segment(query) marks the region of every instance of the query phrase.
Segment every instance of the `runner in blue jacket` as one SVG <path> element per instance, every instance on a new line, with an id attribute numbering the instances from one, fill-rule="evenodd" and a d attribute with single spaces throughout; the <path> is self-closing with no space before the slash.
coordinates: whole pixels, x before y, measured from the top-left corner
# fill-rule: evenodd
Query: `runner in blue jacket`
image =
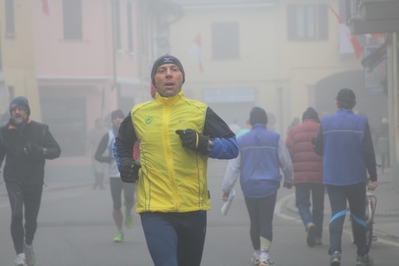
<path id="1" fill-rule="evenodd" d="M 319 154 L 323 156 L 323 183 L 326 185 L 330 201 L 332 216 L 329 226 L 330 236 L 330 245 L 329 254 L 331 255 L 330 266 L 341 266 L 341 240 L 346 212 L 346 203 L 348 200 L 351 214 L 352 225 L 356 246 L 357 244 L 357 266 L 368 266 L 372 265 L 373 261 L 368 255 L 369 249 L 366 242 L 366 232 L 365 209 L 367 170 L 370 176 L 369 189 L 374 190 L 378 185 L 377 180 L 376 163 L 373 145 L 368 122 L 366 117 L 356 115 L 352 112 L 352 108 L 356 105 L 356 98 L 354 92 L 347 88 L 340 90 L 336 98 L 336 102 L 338 109 L 336 113 L 323 118 L 317 135 L 313 140 L 315 151 Z"/>
<path id="2" fill-rule="evenodd" d="M 250 113 L 250 123 L 252 127 L 250 131 L 238 139 L 238 144 L 240 152 L 237 158 L 230 160 L 225 176 L 222 188 L 223 191 L 222 200 L 227 201 L 230 192 L 239 176 L 241 186 L 250 218 L 250 234 L 253 247 L 255 251 L 252 257 L 252 261 L 255 265 L 264 266 L 270 266 L 275 264 L 269 259 L 269 252 L 273 236 L 272 227 L 272 223 L 277 194 L 282 178 L 280 171 L 280 167 L 284 175 L 284 187 L 291 188 L 293 180 L 293 167 L 289 152 L 279 134 L 271 131 L 267 130 L 266 125 L 268 121 L 266 111 L 259 107 L 254 107 Z"/>

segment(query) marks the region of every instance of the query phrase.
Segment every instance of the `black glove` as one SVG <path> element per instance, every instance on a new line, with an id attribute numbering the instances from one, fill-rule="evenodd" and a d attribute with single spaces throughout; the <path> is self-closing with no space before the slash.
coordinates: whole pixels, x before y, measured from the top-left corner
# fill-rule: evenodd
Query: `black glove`
<path id="1" fill-rule="evenodd" d="M 137 162 L 132 160 L 126 160 L 121 163 L 120 170 L 121 178 L 123 182 L 130 183 L 134 183 L 138 180 L 139 176 L 138 174 L 139 170 L 141 167 L 140 163 Z"/>
<path id="2" fill-rule="evenodd" d="M 317 139 L 317 137 L 314 137 L 311 142 L 312 142 L 313 149 L 318 155 L 322 155 L 323 151 L 323 144 L 320 139 Z"/>
<path id="3" fill-rule="evenodd" d="M 43 152 L 43 148 L 35 144 L 28 141 L 24 149 L 27 154 L 33 157 L 39 158 L 37 157 L 42 157 L 44 156 Z"/>
<path id="4" fill-rule="evenodd" d="M 290 183 L 284 182 L 283 187 L 289 189 L 291 189 L 293 185 L 294 184 Z"/>
<path id="5" fill-rule="evenodd" d="M 208 151 L 209 139 L 209 137 L 203 135 L 192 129 L 187 129 L 185 130 L 178 130 L 174 131 L 179 135 L 181 140 L 182 140 L 182 146 L 189 149 L 196 151 L 201 151 L 199 152 L 205 153 Z"/>

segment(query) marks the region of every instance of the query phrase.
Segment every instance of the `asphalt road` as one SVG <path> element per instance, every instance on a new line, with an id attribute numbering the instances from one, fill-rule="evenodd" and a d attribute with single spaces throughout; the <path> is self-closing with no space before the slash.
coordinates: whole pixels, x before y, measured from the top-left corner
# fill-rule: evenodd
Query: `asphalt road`
<path id="1" fill-rule="evenodd" d="M 113 244 L 112 240 L 115 235 L 116 231 L 112 218 L 112 203 L 108 184 L 105 190 L 92 190 L 89 182 L 80 182 L 72 188 L 76 180 L 70 182 L 65 188 L 45 190 L 39 217 L 39 224 L 34 244 L 37 260 L 36 266 L 48 266 L 52 265 L 63 266 L 136 266 L 153 265 L 147 249 L 141 227 L 139 215 L 135 214 L 135 223 L 133 229 L 125 230 L 125 242 Z M 221 195 L 221 186 L 226 166 L 226 161 L 211 160 L 208 171 L 212 202 L 212 210 L 208 212 L 208 221 L 207 236 L 203 258 L 202 265 L 207 266 L 221 265 L 242 266 L 251 266 L 250 259 L 253 252 L 249 235 L 249 220 L 239 184 L 236 185 L 236 197 L 227 216 L 221 216 L 220 209 L 223 203 L 220 199 Z M 325 245 L 311 248 L 306 245 L 306 234 L 298 215 L 291 212 L 287 212 L 285 206 L 294 191 L 281 188 L 279 192 L 274 219 L 274 237 L 271 250 L 271 257 L 277 266 L 320 265 L 329 265 L 328 246 L 328 221 L 330 217 L 326 215 L 324 223 L 323 241 Z M 7 196 L 1 195 L 0 200 L 0 266 L 12 266 L 15 258 L 12 242 L 9 230 L 10 216 L 10 210 Z M 398 265 L 399 258 L 398 247 L 385 242 L 376 241 L 370 253 L 374 260 L 376 266 Z M 342 266 L 355 265 L 356 247 L 352 244 L 348 233 L 343 233 L 343 249 Z"/>

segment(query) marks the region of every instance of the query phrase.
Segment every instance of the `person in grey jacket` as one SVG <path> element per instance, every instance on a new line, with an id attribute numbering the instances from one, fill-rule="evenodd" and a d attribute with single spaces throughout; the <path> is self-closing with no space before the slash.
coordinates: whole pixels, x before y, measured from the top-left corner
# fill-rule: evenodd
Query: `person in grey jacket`
<path id="1" fill-rule="evenodd" d="M 241 188 L 243 192 L 251 223 L 250 226 L 250 235 L 253 247 L 255 251 L 252 257 L 252 262 L 257 265 L 262 266 L 270 266 L 275 264 L 270 259 L 269 252 L 273 236 L 272 227 L 272 223 L 277 194 L 282 178 L 280 168 L 284 174 L 284 187 L 291 189 L 293 181 L 293 167 L 290 155 L 280 135 L 274 132 L 267 130 L 266 126 L 268 119 L 265 110 L 259 107 L 254 107 L 250 113 L 250 123 L 252 127 L 250 131 L 238 139 L 239 153 L 238 157 L 229 161 L 222 187 L 223 194 L 221 199 L 226 202 L 229 196 L 230 190 L 234 187 L 236 180 L 240 177 Z"/>

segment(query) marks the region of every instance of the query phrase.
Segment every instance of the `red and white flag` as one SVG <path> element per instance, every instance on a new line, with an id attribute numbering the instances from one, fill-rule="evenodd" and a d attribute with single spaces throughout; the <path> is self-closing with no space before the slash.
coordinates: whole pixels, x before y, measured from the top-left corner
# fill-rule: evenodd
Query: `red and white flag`
<path id="1" fill-rule="evenodd" d="M 202 74 L 204 72 L 203 69 L 203 64 L 202 51 L 201 38 L 201 34 L 199 33 L 194 39 L 189 48 L 188 53 L 197 60 L 199 64 L 199 68 Z"/>
<path id="2" fill-rule="evenodd" d="M 347 26 L 332 7 L 330 5 L 329 7 L 336 17 L 338 21 L 339 25 L 338 24 L 339 30 L 339 47 L 340 53 L 345 54 L 350 54 L 355 53 L 357 58 L 361 58 L 360 57 L 363 51 L 363 47 L 362 46 L 355 36 L 352 35 L 349 28 Z"/>
<path id="3" fill-rule="evenodd" d="M 50 15 L 50 5 L 49 1 L 51 0 L 42 0 L 42 10 L 45 14 Z"/>

